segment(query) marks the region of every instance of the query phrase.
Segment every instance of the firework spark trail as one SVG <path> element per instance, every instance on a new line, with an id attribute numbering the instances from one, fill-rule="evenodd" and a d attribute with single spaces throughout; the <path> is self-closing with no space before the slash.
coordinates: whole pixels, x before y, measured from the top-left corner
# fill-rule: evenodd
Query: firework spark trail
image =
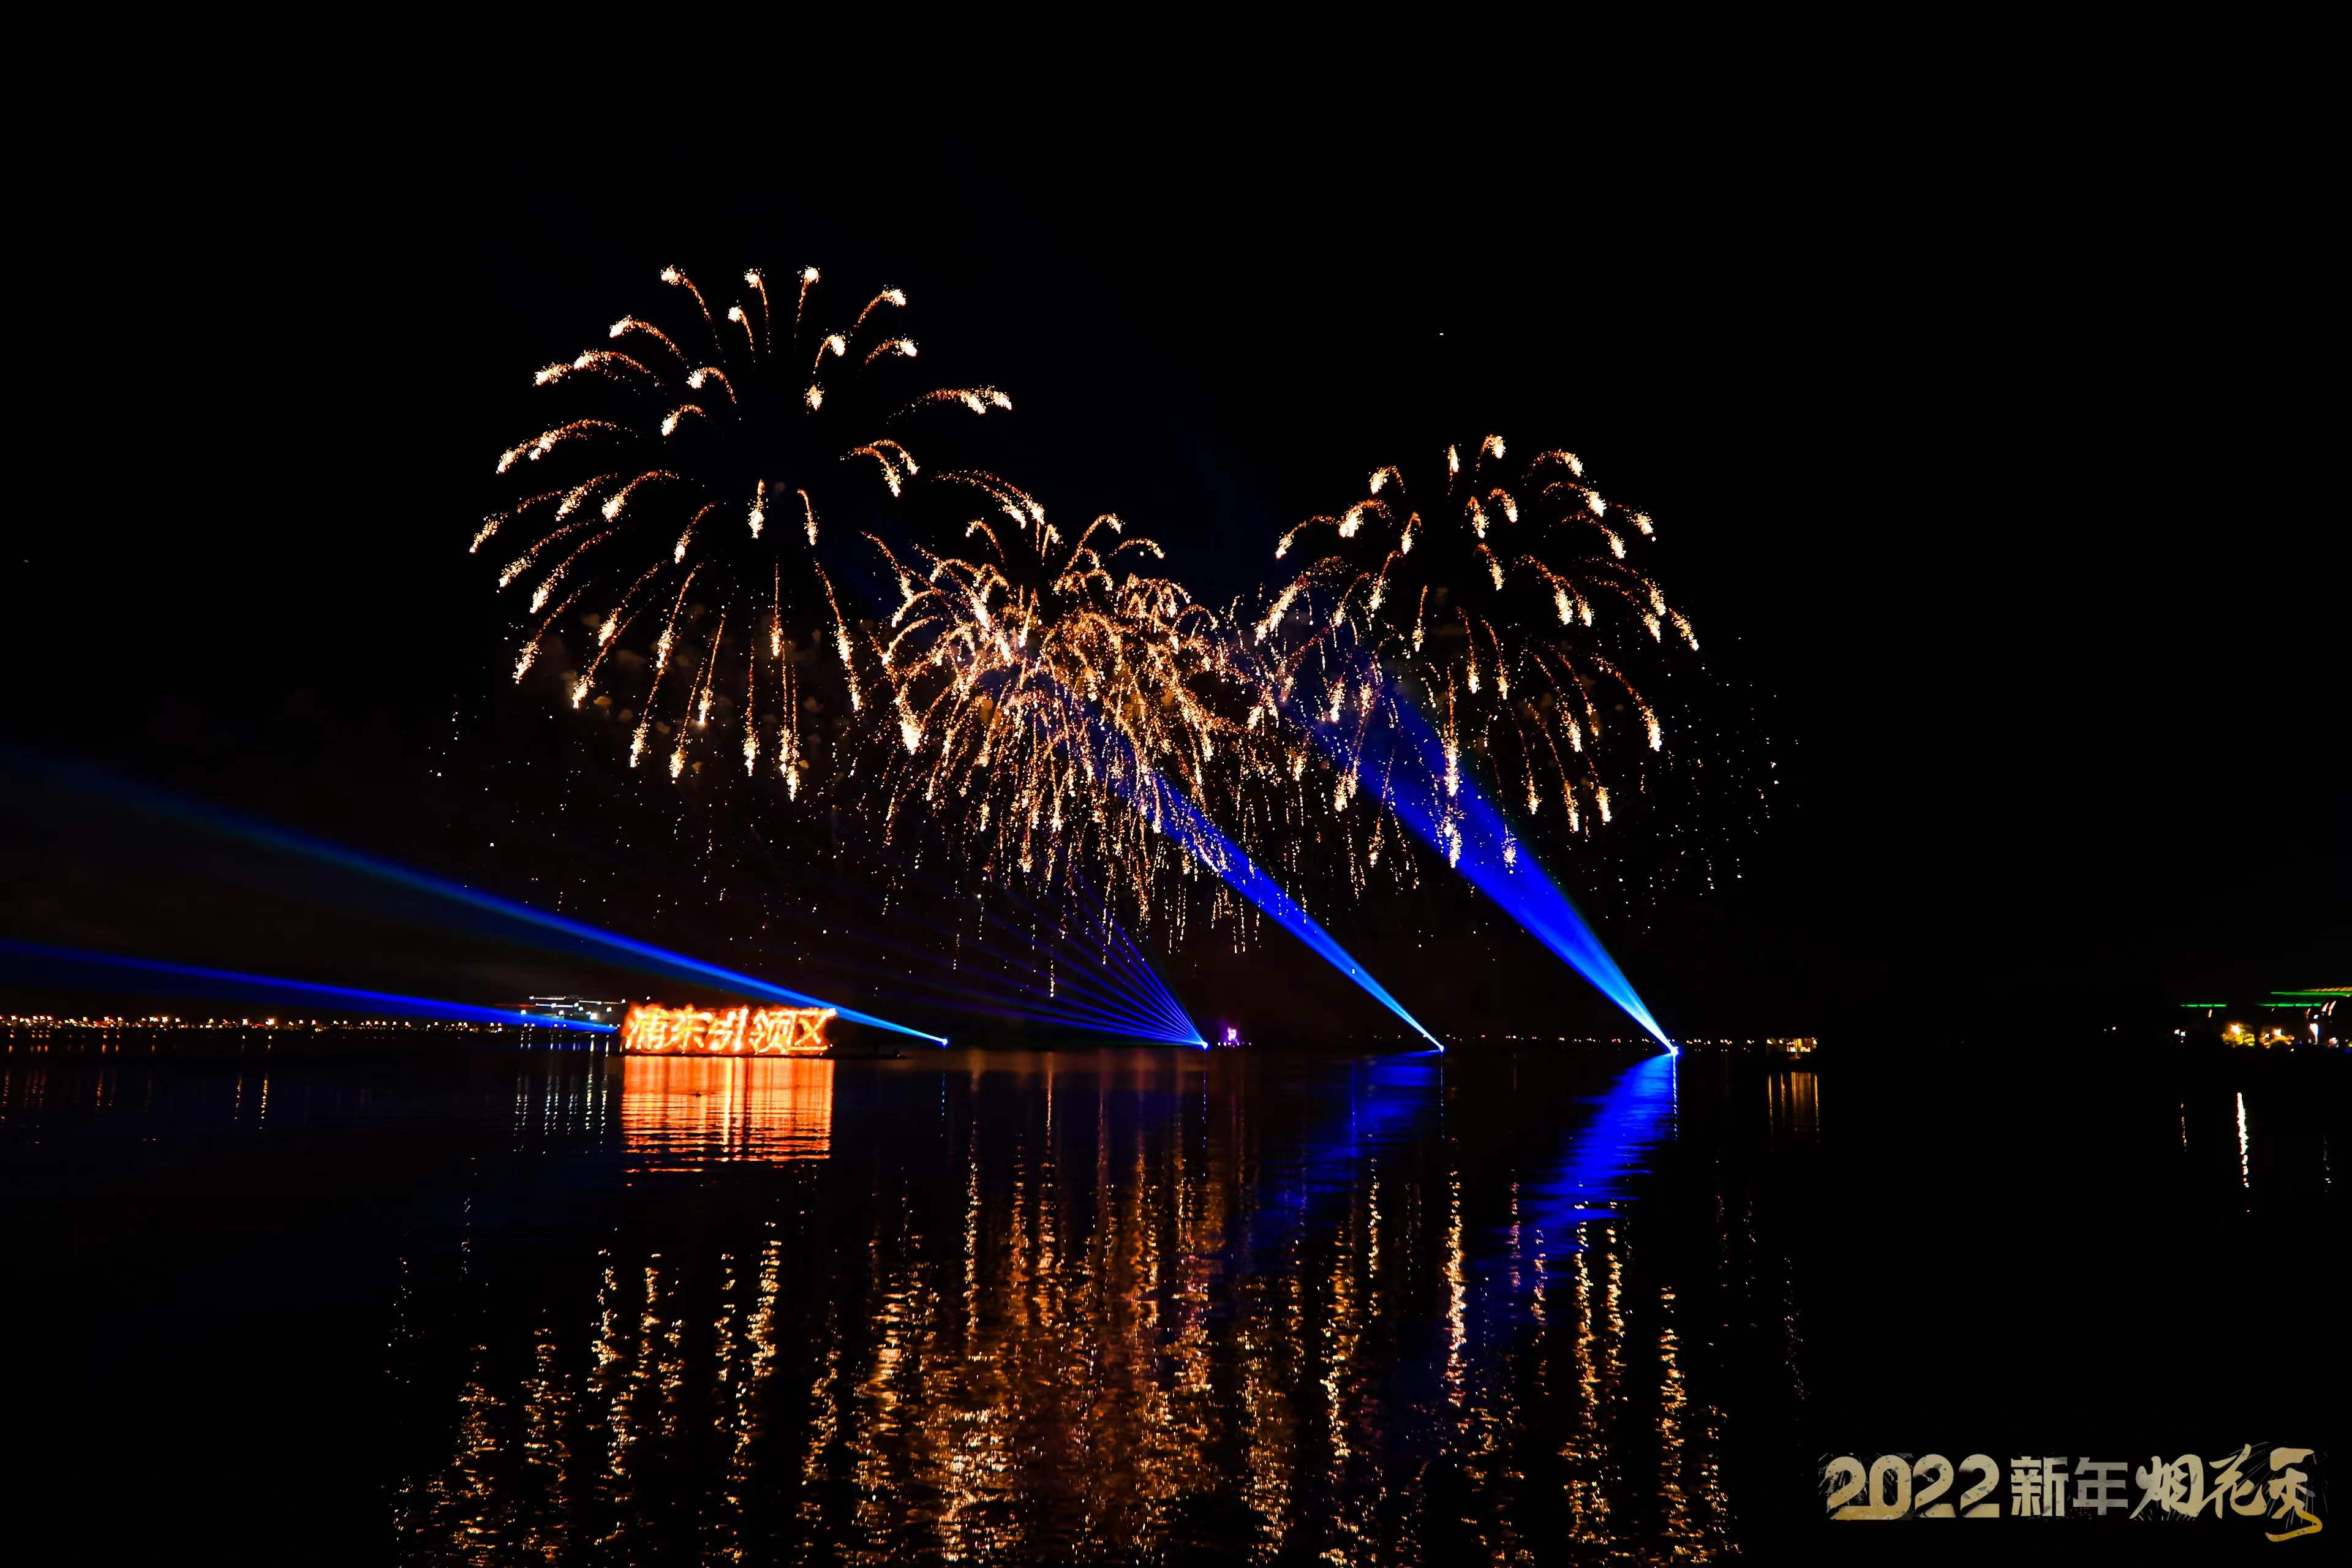
<path id="1" fill-rule="evenodd" d="M 713 714 L 724 714 L 753 772 L 761 752 L 774 754 L 793 799 L 812 760 L 797 713 L 808 702 L 864 706 L 857 644 L 817 551 L 821 494 L 859 505 L 869 493 L 901 494 L 922 471 L 905 427 L 934 405 L 978 416 L 1010 409 L 1011 398 L 989 385 L 917 392 L 876 381 L 887 365 L 917 359 L 915 342 L 883 324 L 908 301 L 895 288 L 873 295 L 846 331 L 816 327 L 815 268 L 800 272 L 788 334 L 760 268 L 743 271 L 746 300 L 719 310 L 684 270 L 672 266 L 659 279 L 691 300 L 693 328 L 673 330 L 633 313 L 610 324 L 606 347 L 590 348 L 533 377 L 548 397 L 588 399 L 499 456 L 499 473 L 527 469 L 539 483 L 479 525 L 472 550 L 506 532 L 526 535 L 498 579 L 501 589 L 521 584 L 534 616 L 551 602 L 619 592 L 609 614 L 586 616 L 598 649 L 564 684 L 572 706 L 610 710 L 627 723 L 631 761 L 641 759 L 656 730 L 672 740 L 669 776 L 681 778 Z M 643 665 L 606 658 L 632 625 L 660 630 Z M 556 628 L 553 620 L 532 628 L 516 652 L 518 679 L 538 664 Z M 767 508 L 782 497 L 797 502 L 799 529 L 765 529 Z M 641 616 L 641 598 L 676 589 L 667 618 Z M 731 622 L 742 648 L 721 659 L 718 631 Z M 673 655 L 684 652 L 691 681 L 665 681 Z M 813 689 L 825 660 L 811 657 L 822 644 L 840 664 Z"/>
<path id="2" fill-rule="evenodd" d="M 1087 716 L 1113 761 L 1127 763 L 1106 770 L 1114 788 L 1135 801 L 1147 802 L 1156 814 L 1151 832 L 1163 836 L 1189 858 L 1266 914 L 1441 1051 L 1444 1045 L 1382 986 L 1248 854 L 1223 833 L 1182 791 L 1161 781 L 1133 737 L 1113 729 L 1105 716 Z"/>
<path id="3" fill-rule="evenodd" d="M 1276 662 L 1274 687 L 1339 778 L 1331 810 L 1343 813 L 1358 778 L 1376 777 L 1375 798 L 1402 824 L 1668 1047 L 1672 1046 L 1613 961 L 1479 781 L 1489 771 L 1533 826 L 1552 800 L 1570 837 L 1612 820 L 1611 786 L 1601 760 L 1664 752 L 1664 724 L 1622 664 L 1625 648 L 1662 643 L 1667 625 L 1694 651 L 1696 633 L 1649 578 L 1626 563 L 1628 535 L 1654 538 L 1653 520 L 1604 500 L 1572 453 L 1549 450 L 1519 470 L 1505 467 L 1505 442 L 1492 436 L 1468 453 L 1448 447 L 1441 479 L 1412 491 L 1403 469 L 1385 467 L 1370 476 L 1368 497 L 1336 516 L 1309 519 L 1277 542 L 1276 558 L 1330 530 L 1331 550 L 1285 583 L 1251 633 Z M 1603 724 L 1603 702 L 1639 721 Z M 1351 682 L 1360 717 L 1343 723 Z"/>
<path id="4" fill-rule="evenodd" d="M 1205 871 L 1293 933 L 1435 1045 L 1435 1040 L 1197 804 L 1214 790 L 1244 832 L 1267 817 L 1261 796 L 1280 785 L 1287 744 L 1276 733 L 1280 695 L 1263 684 L 1261 668 L 1218 617 L 1162 576 L 1115 574 L 1114 558 L 1131 552 L 1161 558 L 1156 542 L 1125 537 L 1118 519 L 1105 515 L 1067 542 L 1033 497 L 990 476 L 961 476 L 1023 542 L 1011 549 L 986 519 L 971 520 L 965 536 L 985 547 L 969 557 L 926 556 L 911 566 L 884 548 L 901 593 L 884 660 L 893 675 L 904 755 L 896 765 L 897 798 L 935 804 L 950 793 L 965 851 L 992 880 L 1015 886 L 1019 876 L 1083 904 L 1098 879 L 1149 921 L 1160 882 Z"/>

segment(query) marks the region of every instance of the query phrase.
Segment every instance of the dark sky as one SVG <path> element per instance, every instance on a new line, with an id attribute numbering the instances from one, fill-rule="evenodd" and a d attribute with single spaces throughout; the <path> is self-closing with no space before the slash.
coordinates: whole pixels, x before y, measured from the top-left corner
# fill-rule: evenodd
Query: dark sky
<path id="1" fill-rule="evenodd" d="M 1773 1030 L 2011 1017 L 2025 1007 L 2122 1014 L 2209 974 L 2341 984 L 2352 962 L 2352 820 L 2343 767 L 2346 575 L 2315 220 L 2286 170 L 2144 109 L 2124 118 L 1776 115 L 1675 144 L 1560 109 L 1450 138 L 1332 114 L 1315 134 L 1131 112 L 1100 100 L 980 130 L 835 113 L 814 130 L 583 136 L 559 121 L 467 145 L 320 121 L 309 136 L 194 132 L 44 177 L 26 245 L 47 258 L 31 308 L 65 385 L 21 474 L 9 574 L 30 660 L 17 664 L 9 738 L 532 898 L 547 868 L 498 855 L 481 705 L 500 647 L 462 549 L 529 373 L 649 300 L 659 266 L 797 268 L 908 289 L 925 353 L 1006 387 L 1019 405 L 1003 461 L 1068 516 L 1116 509 L 1164 541 L 1176 572 L 1218 600 L 1253 583 L 1274 533 L 1348 497 L 1377 461 L 1488 432 L 1574 448 L 1665 527 L 1657 568 L 1702 626 L 1709 669 L 1755 707 L 1753 742 L 1782 778 L 1771 823 L 1738 841 L 1738 880 L 1710 898 L 1677 895 L 1606 929 L 1669 1027 Z M 182 896 L 177 881 L 236 882 L 201 854 L 130 843 L 100 813 L 12 814 L 6 931 L 373 984 L 398 943 L 216 894 Z M 1456 952 L 1381 942 L 1373 910 L 1359 921 L 1384 980 L 1427 1015 L 1518 1018 L 1557 990 L 1501 984 L 1524 954 L 1497 939 L 1474 981 Z M 1263 1011 L 1296 982 L 1296 948 L 1185 971 Z M 521 959 L 442 956 L 445 994 L 561 981 Z"/>

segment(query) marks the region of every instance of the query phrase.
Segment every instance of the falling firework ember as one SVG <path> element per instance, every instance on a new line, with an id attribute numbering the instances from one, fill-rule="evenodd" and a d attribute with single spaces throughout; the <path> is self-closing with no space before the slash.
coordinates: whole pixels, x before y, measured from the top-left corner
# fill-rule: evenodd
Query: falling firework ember
<path id="1" fill-rule="evenodd" d="M 872 678 L 824 558 L 827 525 L 898 495 L 921 473 L 906 429 L 934 406 L 983 414 L 1011 405 L 993 387 L 945 388 L 910 396 L 890 373 L 919 357 L 918 344 L 897 330 L 907 297 L 893 288 L 872 296 L 846 325 L 819 326 L 814 268 L 777 289 L 757 269 L 741 274 L 743 298 L 720 311 L 685 272 L 670 267 L 659 278 L 674 290 L 675 331 L 631 314 L 610 324 L 604 343 L 538 371 L 534 382 L 569 405 L 497 461 L 521 496 L 481 524 L 471 549 L 499 562 L 499 589 L 522 595 L 521 637 L 511 672 L 518 682 L 558 649 L 567 664 L 561 690 L 571 705 L 609 714 L 626 732 L 628 763 L 676 780 L 708 759 L 771 773 L 796 797 L 831 740 L 820 715 L 864 709 Z"/>
<path id="2" fill-rule="evenodd" d="M 1343 814 L 1377 755 L 1389 767 L 1394 752 L 1366 743 L 1374 730 L 1391 725 L 1398 702 L 1416 703 L 1438 731 L 1432 793 L 1444 802 L 1460 798 L 1465 770 L 1483 770 L 1505 806 L 1577 836 L 1610 821 L 1639 778 L 1643 758 L 1665 750 L 1665 724 L 1626 670 L 1639 653 L 1674 642 L 1697 648 L 1693 627 L 1632 557 L 1655 531 L 1651 518 L 1602 496 L 1574 453 L 1549 449 L 1521 466 L 1507 462 L 1503 438 L 1491 436 L 1470 451 L 1450 447 L 1433 471 L 1411 477 L 1393 466 L 1371 473 L 1365 496 L 1337 515 L 1313 517 L 1282 536 L 1275 557 L 1308 560 L 1263 608 L 1251 630 L 1290 711 L 1311 723 L 1337 772 L 1331 806 Z M 1460 853 L 1459 826 L 1440 827 L 1450 858 Z M 1375 816 L 1369 852 L 1376 856 L 1386 824 Z M 1503 850 L 1516 863 L 1515 838 Z"/>

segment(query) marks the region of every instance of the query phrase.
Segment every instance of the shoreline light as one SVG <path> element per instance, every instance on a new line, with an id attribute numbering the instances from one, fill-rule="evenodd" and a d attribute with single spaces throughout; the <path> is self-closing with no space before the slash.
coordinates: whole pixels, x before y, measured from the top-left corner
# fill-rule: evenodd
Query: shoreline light
<path id="1" fill-rule="evenodd" d="M 144 977 L 151 984 L 199 994 L 226 993 L 254 1000 L 304 999 L 317 1005 L 365 1013 L 402 1015 L 604 1034 L 614 1033 L 614 1026 L 572 1018 L 275 977 L 0 938 L 0 957 L 28 959 L 43 966 L 43 979 L 54 978 L 55 972 L 83 968 L 128 973 Z M 273 1017 L 264 1026 L 276 1026 Z"/>

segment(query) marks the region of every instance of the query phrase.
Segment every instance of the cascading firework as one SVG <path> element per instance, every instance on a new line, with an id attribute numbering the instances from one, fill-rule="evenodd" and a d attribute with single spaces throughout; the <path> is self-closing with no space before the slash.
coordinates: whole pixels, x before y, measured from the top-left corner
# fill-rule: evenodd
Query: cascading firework
<path id="1" fill-rule="evenodd" d="M 1105 514 L 1069 540 L 1032 496 L 990 475 L 950 474 L 983 504 L 964 528 L 964 554 L 898 554 L 878 542 L 901 594 L 881 648 L 895 711 L 897 754 L 888 771 L 890 826 L 908 805 L 922 807 L 988 879 L 1018 879 L 1074 896 L 1082 885 L 1111 889 L 1143 920 L 1150 918 L 1161 879 L 1192 873 L 1192 858 L 1164 833 L 1181 789 L 1195 799 L 1240 808 L 1245 781 L 1265 766 L 1256 740 L 1273 702 L 1233 654 L 1236 645 L 1221 618 L 1170 578 L 1129 567 L 1160 561 L 1161 547 Z"/>

